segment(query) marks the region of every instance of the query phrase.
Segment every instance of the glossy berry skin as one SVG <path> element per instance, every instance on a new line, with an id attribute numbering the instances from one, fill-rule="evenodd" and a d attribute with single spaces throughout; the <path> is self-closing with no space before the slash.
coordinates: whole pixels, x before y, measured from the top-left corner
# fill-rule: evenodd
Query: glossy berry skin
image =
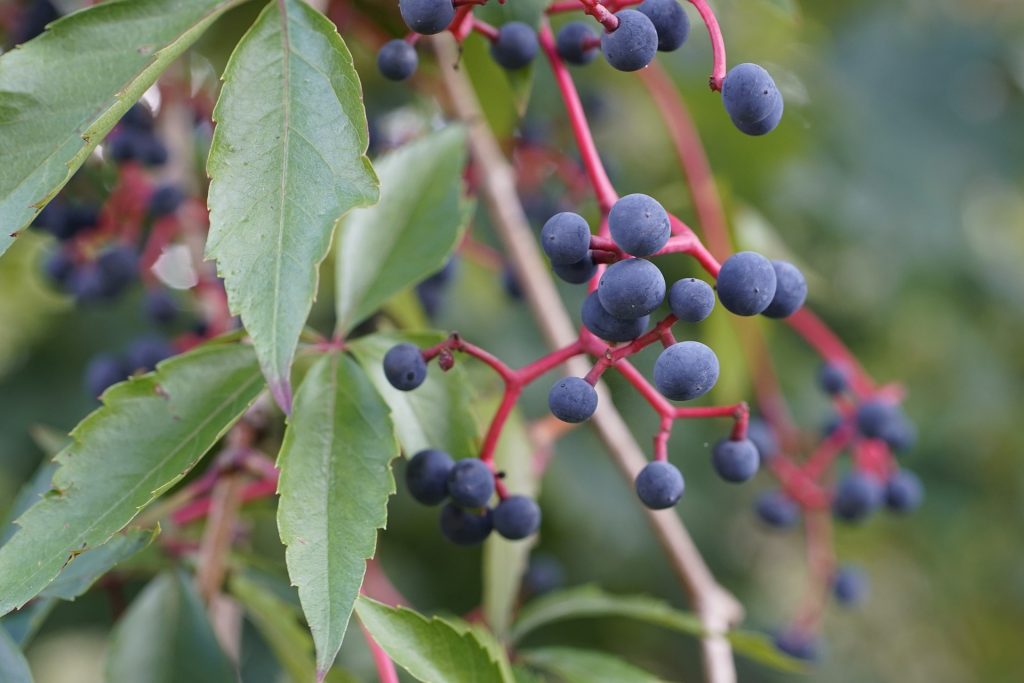
<path id="1" fill-rule="evenodd" d="M 471 546 L 480 544 L 489 536 L 493 527 L 492 513 L 490 509 L 476 510 L 468 510 L 451 503 L 442 508 L 440 518 L 440 526 L 442 534 L 450 541 L 460 546 Z"/>
<path id="2" fill-rule="evenodd" d="M 755 504 L 755 510 L 759 519 L 767 525 L 777 529 L 789 529 L 796 525 L 800 518 L 800 508 L 793 500 L 780 491 L 769 491 L 761 494 Z"/>
<path id="3" fill-rule="evenodd" d="M 553 272 L 561 279 L 571 284 L 583 284 L 589 281 L 596 274 L 597 267 L 588 251 L 587 256 L 576 263 L 565 265 L 552 265 Z"/>
<path id="4" fill-rule="evenodd" d="M 803 306 L 807 296 L 807 283 L 802 273 L 793 264 L 783 261 L 776 260 L 771 262 L 776 275 L 776 290 L 771 302 L 762 314 L 767 317 L 776 319 L 789 317 Z"/>
<path id="5" fill-rule="evenodd" d="M 835 364 L 830 363 L 826 363 L 821 366 L 818 375 L 818 386 L 827 394 L 833 396 L 839 395 L 847 390 L 848 386 L 848 382 L 846 371 L 841 367 Z"/>
<path id="6" fill-rule="evenodd" d="M 660 305 L 665 298 L 666 286 L 664 277 L 659 269 L 649 261 L 637 258 L 631 258 L 611 264 L 601 276 L 597 290 L 598 297 L 605 310 L 615 317 L 626 320 L 634 320 L 648 315 Z"/>
<path id="7" fill-rule="evenodd" d="M 725 308 L 735 314 L 743 316 L 752 316 L 763 312 L 771 303 L 775 295 L 777 284 L 776 272 L 771 262 L 761 255 L 754 252 L 739 252 L 729 257 L 722 265 L 717 282 L 718 297 Z"/>
<path id="8" fill-rule="evenodd" d="M 668 292 L 668 304 L 671 311 L 680 321 L 688 323 L 697 323 L 706 319 L 714 309 L 715 303 L 715 296 L 714 291 L 710 285 L 702 280 L 694 278 L 685 278 L 675 282 Z"/>
<path id="9" fill-rule="evenodd" d="M 575 21 L 567 24 L 559 30 L 556 40 L 556 49 L 560 57 L 567 62 L 574 65 L 585 65 L 589 63 L 597 56 L 598 50 L 597 46 L 594 42 L 598 36 L 587 23 L 580 21 Z"/>
<path id="10" fill-rule="evenodd" d="M 455 10 L 452 0 L 399 0 L 399 9 L 402 17 L 407 26 L 413 31 L 425 35 L 437 34 L 443 31 L 449 26 L 455 15 Z"/>
<path id="11" fill-rule="evenodd" d="M 840 605 L 847 607 L 853 607 L 863 602 L 868 596 L 870 584 L 866 573 L 858 567 L 847 565 L 837 569 L 832 581 L 832 592 L 835 599 Z"/>
<path id="12" fill-rule="evenodd" d="M 137 339 L 131 343 L 126 354 L 127 365 L 131 371 L 151 371 L 156 368 L 158 363 L 176 354 L 175 350 L 167 341 L 158 337 L 147 337 Z"/>
<path id="13" fill-rule="evenodd" d="M 789 630 L 776 634 L 774 644 L 778 650 L 794 658 L 809 662 L 816 661 L 819 656 L 819 646 L 817 640 L 811 635 L 798 630 Z"/>
<path id="14" fill-rule="evenodd" d="M 608 221 L 611 236 L 615 243 L 627 253 L 636 256 L 647 256 L 657 253 L 667 242 L 671 233 L 669 217 L 662 205 L 650 196 L 642 194 L 630 194 L 619 199 L 610 210 Z"/>
<path id="15" fill-rule="evenodd" d="M 625 9 L 614 14 L 619 20 L 619 26 L 610 33 L 606 32 L 601 35 L 601 49 L 609 64 L 617 70 L 629 72 L 641 69 L 649 65 L 656 55 L 659 40 L 657 30 L 649 18 L 637 10 Z"/>
<path id="16" fill-rule="evenodd" d="M 178 308 L 174 298 L 169 292 L 163 289 L 155 289 L 147 292 L 144 301 L 144 310 L 145 314 L 149 319 L 158 324 L 165 325 L 172 323 L 176 318 L 178 314 Z"/>
<path id="17" fill-rule="evenodd" d="M 590 418 L 596 410 L 598 402 L 597 393 L 593 386 L 584 379 L 577 377 L 566 377 L 556 382 L 550 390 L 548 400 L 550 410 L 555 417 L 567 423 L 580 423 Z"/>
<path id="18" fill-rule="evenodd" d="M 155 189 L 149 200 L 149 211 L 152 216 L 156 217 L 160 217 L 172 214 L 177 210 L 185 198 L 183 192 L 176 185 L 166 184 Z"/>
<path id="19" fill-rule="evenodd" d="M 733 123 L 741 132 L 754 136 L 766 134 L 775 128 L 781 120 L 784 108 L 783 98 L 768 72 L 758 65 L 747 63 L 736 66 L 728 72 L 722 86 L 722 100 L 728 114 Z"/>
<path id="20" fill-rule="evenodd" d="M 723 480 L 733 483 L 742 483 L 752 478 L 758 472 L 760 460 L 757 449 L 751 441 L 747 439 L 735 440 L 726 438 L 718 441 L 712 450 L 712 465 L 716 472 Z"/>
<path id="21" fill-rule="evenodd" d="M 582 307 L 582 321 L 585 327 L 592 333 L 603 340 L 611 342 L 619 342 L 630 341 L 643 334 L 649 324 L 649 315 L 633 320 L 624 320 L 614 317 L 604 309 L 600 302 L 597 292 L 593 292 L 587 296 Z"/>
<path id="22" fill-rule="evenodd" d="M 556 214 L 546 221 L 542 229 L 540 239 L 541 245 L 552 264 L 565 266 L 577 263 L 588 257 L 591 234 L 589 226 L 585 219 L 576 213 L 568 212 L 562 212 Z"/>
<path id="23" fill-rule="evenodd" d="M 129 371 L 121 360 L 112 354 L 99 354 L 90 360 L 85 371 L 85 386 L 90 396 L 98 397 L 109 387 L 123 380 L 129 375 Z"/>
<path id="24" fill-rule="evenodd" d="M 468 458 L 456 462 L 449 474 L 447 485 L 449 495 L 455 504 L 466 508 L 477 508 L 485 506 L 493 495 L 495 491 L 494 475 L 489 467 L 478 458 Z"/>
<path id="25" fill-rule="evenodd" d="M 494 529 L 503 537 L 509 540 L 521 540 L 536 533 L 539 529 L 541 520 L 541 511 L 539 506 L 532 498 L 521 495 L 512 495 L 503 500 L 495 507 L 492 517 Z"/>
<path id="26" fill-rule="evenodd" d="M 774 431 L 767 422 L 759 418 L 755 417 L 749 420 L 748 424 L 747 437 L 754 445 L 762 462 L 773 458 L 777 456 L 780 450 L 779 442 Z"/>
<path id="27" fill-rule="evenodd" d="M 388 350 L 383 359 L 383 367 L 385 375 L 389 382 L 394 388 L 404 391 L 410 391 L 419 387 L 426 378 L 427 372 L 426 363 L 419 348 L 409 343 L 401 343 Z"/>
<path id="28" fill-rule="evenodd" d="M 717 357 L 711 349 L 702 343 L 693 341 L 683 341 L 675 344 L 663 350 L 656 361 L 653 374 L 655 386 L 666 398 L 679 401 L 690 400 L 703 395 L 713 388 L 718 378 L 720 369 Z"/>
<path id="29" fill-rule="evenodd" d="M 418 56 L 414 46 L 401 39 L 394 39 L 384 44 L 377 55 L 377 64 L 379 72 L 386 78 L 393 81 L 404 81 L 414 74 L 418 66 Z"/>
<path id="30" fill-rule="evenodd" d="M 410 459 L 405 472 L 406 486 L 413 498 L 422 504 L 432 506 L 440 504 L 448 497 L 448 480 L 455 463 L 449 454 L 443 451 L 434 449 L 426 449 L 417 453 Z"/>
<path id="31" fill-rule="evenodd" d="M 636 478 L 635 483 L 636 492 L 642 503 L 648 508 L 658 510 L 673 507 L 681 498 L 685 487 L 683 478 L 679 470 L 672 464 L 665 461 L 654 461 L 647 464 L 640 472 Z"/>
<path id="32" fill-rule="evenodd" d="M 924 488 L 919 478 L 913 473 L 907 470 L 900 470 L 892 475 L 886 483 L 884 496 L 887 508 L 894 513 L 908 513 L 917 509 L 923 501 L 924 495 Z"/>
<path id="33" fill-rule="evenodd" d="M 683 45 L 688 37 L 690 26 L 689 19 L 678 0 L 646 0 L 635 8 L 647 16 L 655 27 L 658 37 L 658 51 L 674 51 Z"/>
<path id="34" fill-rule="evenodd" d="M 848 475 L 839 482 L 834 495 L 832 506 L 833 514 L 839 519 L 849 522 L 861 522 L 873 513 L 881 505 L 883 492 L 881 486 L 872 478 L 862 473 L 855 472 Z"/>
<path id="35" fill-rule="evenodd" d="M 491 56 L 499 65 L 508 70 L 515 70 L 523 68 L 530 64 L 536 56 L 539 49 L 539 45 L 535 31 L 525 23 L 517 21 L 513 21 L 505 24 L 499 29 L 497 38 L 491 45 Z"/>

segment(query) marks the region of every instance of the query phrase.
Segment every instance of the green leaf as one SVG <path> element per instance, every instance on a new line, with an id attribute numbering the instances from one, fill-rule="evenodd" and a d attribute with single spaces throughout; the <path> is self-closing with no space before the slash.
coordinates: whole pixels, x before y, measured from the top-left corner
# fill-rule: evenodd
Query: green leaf
<path id="1" fill-rule="evenodd" d="M 530 665 L 542 670 L 555 674 L 568 683 L 664 683 L 663 679 L 657 677 L 615 656 L 602 652 L 563 647 L 549 647 L 523 651 L 519 653 L 521 658 Z"/>
<path id="2" fill-rule="evenodd" d="M 338 331 L 346 332 L 375 311 L 393 295 L 440 269 L 456 243 L 469 217 L 462 197 L 463 187 L 462 179 L 466 154 L 465 130 L 458 126 L 451 126 L 406 145 L 382 157 L 377 163 L 381 184 L 380 200 L 377 206 L 354 212 L 344 221 L 336 251 L 336 310 Z"/>
<path id="3" fill-rule="evenodd" d="M 58 599 L 50 598 L 34 600 L 20 610 L 9 614 L 0 619 L 1 630 L 6 632 L 16 644 L 23 648 L 27 647 L 45 621 L 59 603 Z"/>
<path id="4" fill-rule="evenodd" d="M 7 250 L 18 231 L 29 224 L 45 204 L 53 198 L 125 112 L 178 56 L 194 43 L 221 13 L 242 0 L 134 0 L 99 4 L 59 20 L 43 35 L 0 57 L 0 157 L 4 160 L 0 167 L 0 254 Z"/>
<path id="5" fill-rule="evenodd" d="M 0 534 L 0 545 L 4 544 L 12 538 L 18 530 L 17 520 L 20 516 L 37 502 L 50 490 L 53 476 L 58 468 L 58 464 L 52 460 L 46 459 L 37 469 L 30 480 L 23 485 L 16 496 L 12 506 L 7 515 L 3 530 Z"/>
<path id="6" fill-rule="evenodd" d="M 360 83 L 347 47 L 331 23 L 322 15 L 299 0 L 279 0 L 268 5 L 234 51 L 224 74 L 224 86 L 213 115 L 217 123 L 206 168 L 211 179 L 209 198 L 211 227 L 205 255 L 217 261 L 218 271 L 224 279 L 232 311 L 241 315 L 277 402 L 287 410 L 291 403 L 290 369 L 300 335 L 316 296 L 319 265 L 327 254 L 337 220 L 353 207 L 370 205 L 378 198 L 377 179 L 367 156 L 368 133 Z"/>
<path id="7" fill-rule="evenodd" d="M 772 638 L 763 633 L 746 630 L 733 630 L 728 633 L 727 637 L 735 652 L 751 660 L 779 670 L 798 673 L 807 673 L 807 667 L 805 663 L 781 652 L 775 645 Z"/>
<path id="8" fill-rule="evenodd" d="M 478 18 L 495 26 L 499 27 L 511 21 L 517 21 L 525 23 L 536 29 L 539 25 L 544 10 L 549 4 L 548 0 L 520 0 L 503 4 L 489 3 L 474 11 Z M 543 57 L 539 50 L 533 63 L 521 69 L 509 70 L 499 68 L 508 84 L 511 93 L 512 103 L 518 117 L 525 115 L 528 106 L 534 78 L 535 62 Z M 485 61 L 493 63 L 493 58 Z"/>
<path id="9" fill-rule="evenodd" d="M 561 591 L 536 599 L 523 608 L 511 631 L 512 641 L 519 641 L 528 633 L 542 626 L 569 619 L 600 617 L 627 617 L 666 627 L 690 635 L 701 636 L 705 633 L 698 618 L 694 614 L 675 609 L 659 599 L 646 596 L 622 596 L 607 593 L 594 586 L 582 586 Z"/>
<path id="10" fill-rule="evenodd" d="M 4 683 L 32 683 L 33 678 L 27 662 L 18 646 L 7 633 L 4 629 L 0 629 L 0 680 Z"/>
<path id="11" fill-rule="evenodd" d="M 419 680 L 428 683 L 511 683 L 503 674 L 503 668 L 493 660 L 489 652 L 471 630 L 460 631 L 439 618 L 429 619 L 409 609 L 391 607 L 361 596 L 355 608 L 362 623 L 376 641 L 394 661 Z"/>
<path id="12" fill-rule="evenodd" d="M 482 623 L 470 623 L 458 617 L 450 616 L 434 617 L 447 624 L 461 634 L 471 634 L 488 652 L 492 660 L 500 667 L 504 681 L 511 681 L 515 680 L 514 672 L 508 659 L 506 648 L 488 628 Z"/>
<path id="13" fill-rule="evenodd" d="M 102 396 L 105 404 L 83 420 L 71 434 L 73 443 L 56 457 L 61 466 L 53 476 L 53 490 L 17 519 L 20 529 L 0 550 L 0 614 L 5 614 L 35 596 L 55 578 L 69 559 L 90 548 L 99 546 L 128 524 L 144 507 L 182 478 L 236 421 L 264 387 L 251 347 L 237 344 L 214 343 L 160 363 L 156 372 L 115 385 Z"/>
<path id="14" fill-rule="evenodd" d="M 61 571 L 58 577 L 38 595 L 45 598 L 55 598 L 71 601 L 88 591 L 96 581 L 122 561 L 136 554 L 149 545 L 159 532 L 158 527 L 153 529 L 131 529 L 116 535 L 104 544 L 75 555 L 72 559 Z"/>
<path id="15" fill-rule="evenodd" d="M 106 662 L 106 679 L 108 683 L 233 683 L 238 679 L 229 660 L 220 648 L 203 606 L 190 581 L 179 572 L 162 574 L 150 582 L 134 601 L 113 631 Z"/>
<path id="16" fill-rule="evenodd" d="M 352 341 L 350 349 L 362 366 L 378 391 L 390 408 L 397 438 L 404 452 L 410 456 L 425 448 L 443 449 L 457 459 L 476 455 L 478 429 L 469 403 L 473 392 L 465 372 L 464 364 L 458 362 L 449 372 L 443 372 L 431 363 L 428 379 L 416 391 L 406 392 L 393 388 L 385 377 L 382 365 L 383 357 L 392 346 L 403 341 L 425 347 L 437 344 L 446 337 L 440 333 L 416 333 L 412 334 L 375 334 Z"/>
<path id="17" fill-rule="evenodd" d="M 389 463 L 399 454 L 387 407 L 355 360 L 342 353 L 331 353 L 319 359 L 309 370 L 299 389 L 278 460 L 280 470 L 278 522 L 282 541 L 287 547 L 286 559 L 291 582 L 298 588 L 300 600 L 316 645 L 318 673 L 327 672 L 340 649 L 362 581 L 367 559 L 374 555 L 378 529 L 386 525 L 388 497 L 396 491 Z"/>

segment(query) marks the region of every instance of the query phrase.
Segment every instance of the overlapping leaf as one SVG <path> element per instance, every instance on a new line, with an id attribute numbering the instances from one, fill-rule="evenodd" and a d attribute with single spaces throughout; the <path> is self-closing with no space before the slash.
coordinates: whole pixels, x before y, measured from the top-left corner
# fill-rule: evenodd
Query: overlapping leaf
<path id="1" fill-rule="evenodd" d="M 0 680 L 4 683 L 32 683 L 33 678 L 27 662 L 23 654 L 16 644 L 4 629 L 0 629 Z"/>
<path id="2" fill-rule="evenodd" d="M 520 653 L 523 660 L 536 668 L 555 674 L 567 683 L 665 683 L 663 679 L 657 677 L 615 656 L 603 652 L 564 647 L 549 647 L 527 650 Z"/>

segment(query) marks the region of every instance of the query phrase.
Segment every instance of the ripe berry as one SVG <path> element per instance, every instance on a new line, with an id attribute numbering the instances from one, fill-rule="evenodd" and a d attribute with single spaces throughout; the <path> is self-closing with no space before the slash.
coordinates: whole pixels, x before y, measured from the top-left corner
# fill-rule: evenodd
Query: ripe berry
<path id="1" fill-rule="evenodd" d="M 157 217 L 169 215 L 175 213 L 185 198 L 183 192 L 175 185 L 166 184 L 162 185 L 155 189 L 149 200 L 149 211 L 152 216 Z"/>
<path id="2" fill-rule="evenodd" d="M 119 123 L 123 127 L 137 131 L 148 132 L 153 130 L 155 123 L 153 115 L 147 105 L 141 102 L 135 102 L 122 117 Z"/>
<path id="3" fill-rule="evenodd" d="M 63 286 L 68 282 L 75 269 L 75 264 L 74 257 L 67 251 L 63 249 L 58 249 L 47 256 L 43 263 L 43 269 L 48 278 L 53 281 L 56 285 Z"/>
<path id="4" fill-rule="evenodd" d="M 553 265 L 552 268 L 554 273 L 563 280 L 571 284 L 582 284 L 587 282 L 596 274 L 597 267 L 588 250 L 587 256 L 577 262 L 566 265 Z"/>
<path id="5" fill-rule="evenodd" d="M 832 584 L 832 592 L 838 604 L 848 607 L 852 607 L 864 601 L 869 591 L 869 582 L 866 573 L 858 567 L 847 565 L 838 569 L 833 577 Z"/>
<path id="6" fill-rule="evenodd" d="M 529 596 L 539 596 L 561 588 L 565 583 L 565 571 L 558 559 L 546 554 L 539 553 L 531 555 L 527 569 L 523 577 L 523 592 Z"/>
<path id="7" fill-rule="evenodd" d="M 126 353 L 128 368 L 133 371 L 139 370 L 150 371 L 154 369 L 158 363 L 174 355 L 176 351 L 167 341 L 158 337 L 147 336 L 137 339 L 131 343 Z"/>
<path id="8" fill-rule="evenodd" d="M 134 249 L 126 245 L 116 245 L 101 252 L 97 258 L 96 263 L 102 282 L 102 289 L 105 296 L 115 296 L 125 289 L 137 276 L 138 268 L 138 256 Z"/>
<path id="9" fill-rule="evenodd" d="M 616 317 L 626 320 L 633 320 L 648 315 L 660 305 L 665 297 L 666 285 L 664 277 L 659 269 L 649 261 L 637 258 L 630 258 L 610 265 L 601 276 L 597 291 L 601 304 L 607 312 Z"/>
<path id="10" fill-rule="evenodd" d="M 645 316 L 632 320 L 624 320 L 614 317 L 604 309 L 600 302 L 597 292 L 593 292 L 587 296 L 582 307 L 582 321 L 585 327 L 592 333 L 603 340 L 611 342 L 620 342 L 629 341 L 643 334 L 649 323 L 649 316 Z"/>
<path id="11" fill-rule="evenodd" d="M 448 479 L 454 466 L 454 462 L 450 455 L 444 451 L 433 449 L 427 449 L 417 453 L 410 459 L 405 472 L 406 486 L 413 498 L 422 504 L 432 506 L 440 503 L 448 497 Z"/>
<path id="12" fill-rule="evenodd" d="M 556 41 L 556 48 L 560 57 L 567 62 L 576 65 L 585 65 L 591 62 L 597 55 L 596 33 L 591 29 L 589 24 L 581 21 L 574 21 L 563 26 L 558 33 Z"/>
<path id="13" fill-rule="evenodd" d="M 646 0 L 635 8 L 647 16 L 651 21 L 657 31 L 659 51 L 673 51 L 682 46 L 687 39 L 690 27 L 689 19 L 678 0 Z"/>
<path id="14" fill-rule="evenodd" d="M 434 319 L 440 311 L 444 302 L 444 298 L 447 292 L 449 283 L 454 279 L 458 268 L 458 261 L 457 257 L 451 257 L 445 264 L 442 269 L 429 276 L 416 285 L 416 294 L 428 318 Z"/>
<path id="15" fill-rule="evenodd" d="M 716 384 L 719 374 L 719 363 L 716 355 L 710 348 L 700 342 L 687 341 L 677 343 L 663 350 L 656 361 L 654 368 L 654 382 L 659 391 L 669 399 L 680 401 L 694 399 L 707 393 Z"/>
<path id="16" fill-rule="evenodd" d="M 166 325 L 174 321 L 178 314 L 178 307 L 173 296 L 167 290 L 161 289 L 155 289 L 147 292 L 144 301 L 144 311 L 146 316 L 155 323 Z"/>
<path id="17" fill-rule="evenodd" d="M 594 387 L 584 379 L 576 377 L 568 377 L 560 380 L 555 383 L 549 393 L 548 401 L 550 410 L 555 417 L 567 423 L 577 423 L 582 422 L 590 418 L 597 408 L 598 398 Z"/>
<path id="18" fill-rule="evenodd" d="M 117 164 L 138 159 L 142 156 L 145 136 L 133 130 L 120 130 L 104 146 L 104 157 Z"/>
<path id="19" fill-rule="evenodd" d="M 646 507 L 657 510 L 670 508 L 679 501 L 684 491 L 684 480 L 679 470 L 673 465 L 665 461 L 654 461 L 647 464 L 636 477 L 635 486 L 638 497 Z"/>
<path id="20" fill-rule="evenodd" d="M 448 493 L 455 504 L 468 508 L 476 508 L 485 506 L 494 493 L 495 489 L 494 475 L 488 465 L 476 458 L 468 458 L 456 462 L 450 471 L 447 483 Z"/>
<path id="21" fill-rule="evenodd" d="M 562 212 L 556 214 L 546 221 L 541 232 L 541 245 L 553 265 L 571 265 L 579 262 L 588 256 L 591 236 L 589 225 L 583 217 L 571 212 Z"/>
<path id="22" fill-rule="evenodd" d="M 617 245 L 627 253 L 636 256 L 649 256 L 659 251 L 667 242 L 671 233 L 669 218 L 667 213 L 660 203 L 651 197 L 643 194 L 630 194 L 619 199 L 610 210 L 608 221 L 611 236 Z"/>
<path id="23" fill-rule="evenodd" d="M 775 295 L 777 284 L 776 272 L 771 262 L 756 252 L 739 252 L 729 257 L 723 264 L 718 276 L 717 285 L 719 299 L 725 308 L 735 314 L 745 316 L 752 316 L 763 312 L 771 303 Z"/>
<path id="24" fill-rule="evenodd" d="M 755 504 L 755 509 L 758 516 L 766 525 L 779 529 L 788 529 L 792 527 L 800 520 L 800 508 L 793 500 L 780 491 L 767 491 L 760 495 Z"/>
<path id="25" fill-rule="evenodd" d="M 399 0 L 399 10 L 404 21 L 412 31 L 426 35 L 436 34 L 445 30 L 451 23 L 455 14 L 455 10 L 452 0 Z"/>
<path id="26" fill-rule="evenodd" d="M 712 464 L 716 472 L 723 480 L 733 483 L 739 483 L 749 480 L 758 472 L 760 460 L 757 449 L 751 441 L 747 439 L 735 440 L 726 438 L 717 442 L 712 451 Z"/>
<path id="27" fill-rule="evenodd" d="M 774 431 L 768 423 L 761 419 L 754 417 L 749 420 L 748 424 L 747 437 L 754 445 L 758 452 L 759 456 L 762 461 L 773 459 L 779 453 L 780 447 Z"/>
<path id="28" fill-rule="evenodd" d="M 741 131 L 749 135 L 763 135 L 774 129 L 781 119 L 784 107 L 782 96 L 768 72 L 758 65 L 747 63 L 736 66 L 728 72 L 722 86 L 722 99 L 727 112 L 735 126 Z"/>
<path id="29" fill-rule="evenodd" d="M 96 263 L 90 262 L 82 264 L 73 270 L 68 279 L 66 285 L 68 292 L 74 296 L 78 302 L 88 304 L 110 297 L 106 290 L 102 273 Z"/>
<path id="30" fill-rule="evenodd" d="M 619 25 L 614 31 L 603 33 L 601 37 L 601 48 L 609 64 L 620 71 L 635 71 L 646 67 L 655 57 L 658 47 L 659 38 L 655 26 L 647 16 L 636 10 L 627 9 L 619 11 L 615 15 L 619 20 Z"/>
<path id="31" fill-rule="evenodd" d="M 794 658 L 806 661 L 816 661 L 819 656 L 819 645 L 816 639 L 810 634 L 797 629 L 792 629 L 778 633 L 773 642 L 778 650 Z"/>
<path id="32" fill-rule="evenodd" d="M 493 527 L 500 535 L 509 540 L 520 540 L 536 533 L 540 527 L 541 511 L 538 505 L 532 498 L 521 495 L 513 495 L 500 502 L 493 511 Z"/>
<path id="33" fill-rule="evenodd" d="M 440 526 L 442 534 L 450 541 L 458 545 L 469 546 L 480 544 L 488 537 L 492 529 L 492 513 L 490 509 L 485 508 L 481 510 L 468 510 L 451 503 L 442 508 L 440 516 Z"/>
<path id="34" fill-rule="evenodd" d="M 694 278 L 685 278 L 675 282 L 669 290 L 668 295 L 668 304 L 673 314 L 682 322 L 697 323 L 706 319 L 713 310 L 715 303 L 715 296 L 712 287 L 702 280 Z"/>
<path id="35" fill-rule="evenodd" d="M 899 470 L 888 479 L 885 488 L 885 502 L 888 509 L 896 513 L 908 513 L 917 509 L 923 501 L 924 491 L 921 481 L 914 473 L 907 470 Z"/>
<path id="36" fill-rule="evenodd" d="M 491 45 L 491 56 L 502 67 L 509 70 L 514 70 L 526 67 L 535 57 L 539 48 L 536 32 L 528 24 L 517 21 L 512 21 L 505 24 L 499 29 L 497 38 Z"/>
<path id="37" fill-rule="evenodd" d="M 385 355 L 383 361 L 383 367 L 385 375 L 389 382 L 394 388 L 404 391 L 410 391 L 420 386 L 426 378 L 427 372 L 426 363 L 419 348 L 409 343 L 400 343 L 390 349 Z"/>
<path id="38" fill-rule="evenodd" d="M 863 473 L 853 472 L 840 481 L 835 491 L 832 506 L 833 513 L 837 518 L 850 522 L 858 522 L 862 521 L 875 511 L 882 502 L 882 490 L 879 484 L 871 477 Z"/>
<path id="39" fill-rule="evenodd" d="M 139 158 L 146 166 L 161 166 L 166 163 L 169 157 L 169 151 L 164 143 L 154 135 L 150 135 L 141 139 L 140 155 Z"/>
<path id="40" fill-rule="evenodd" d="M 377 60 L 377 66 L 382 75 L 390 80 L 397 81 L 407 80 L 416 71 L 418 64 L 418 56 L 414 46 L 401 39 L 394 39 L 384 44 L 378 53 Z"/>
<path id="41" fill-rule="evenodd" d="M 774 296 L 768 306 L 763 312 L 764 316 L 772 318 L 784 318 L 788 317 L 800 309 L 806 300 L 807 292 L 807 283 L 802 273 L 793 264 L 783 261 L 776 260 L 771 262 L 776 275 L 776 288 Z"/>
<path id="42" fill-rule="evenodd" d="M 838 365 L 831 363 L 826 363 L 821 366 L 818 375 L 818 383 L 820 387 L 826 394 L 834 396 L 843 393 L 848 388 L 848 381 L 845 369 Z"/>
<path id="43" fill-rule="evenodd" d="M 894 404 L 883 400 L 873 399 L 862 403 L 857 407 L 856 418 L 857 426 L 862 435 L 869 438 L 881 438 L 891 423 L 899 418 L 899 408 Z"/>
<path id="44" fill-rule="evenodd" d="M 85 386 L 90 396 L 98 397 L 109 387 L 125 379 L 130 373 L 121 360 L 112 354 L 99 354 L 90 360 L 85 371 Z"/>

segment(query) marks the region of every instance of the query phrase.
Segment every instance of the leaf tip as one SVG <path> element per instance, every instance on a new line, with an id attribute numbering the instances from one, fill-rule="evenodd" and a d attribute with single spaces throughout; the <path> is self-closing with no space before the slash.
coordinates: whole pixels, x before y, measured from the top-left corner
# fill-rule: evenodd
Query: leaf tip
<path id="1" fill-rule="evenodd" d="M 292 389 L 289 379 L 276 379 L 270 381 L 269 385 L 271 393 L 275 401 L 284 413 L 289 416 L 291 415 L 292 401 Z"/>
<path id="2" fill-rule="evenodd" d="M 328 671 L 326 670 L 322 670 L 318 669 L 316 673 L 316 683 L 323 683 L 327 675 Z"/>

